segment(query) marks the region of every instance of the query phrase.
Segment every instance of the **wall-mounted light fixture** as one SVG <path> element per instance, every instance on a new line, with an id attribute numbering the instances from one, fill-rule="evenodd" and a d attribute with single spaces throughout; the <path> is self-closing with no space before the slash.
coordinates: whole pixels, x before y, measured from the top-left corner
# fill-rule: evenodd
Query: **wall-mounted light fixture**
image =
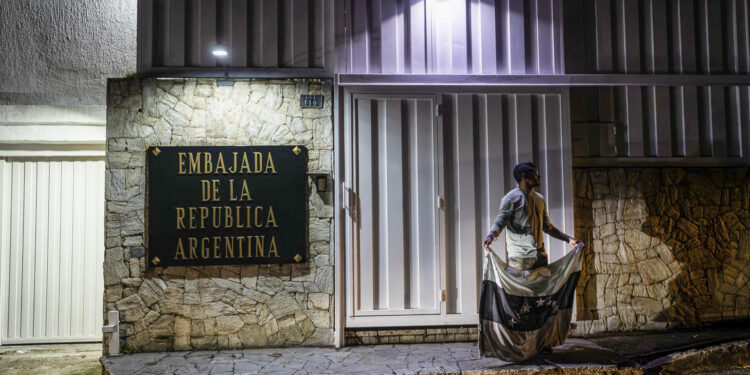
<path id="1" fill-rule="evenodd" d="M 221 63 L 222 68 L 226 69 L 224 60 L 228 57 L 229 53 L 228 49 L 220 43 L 212 47 L 211 53 L 214 57 L 218 58 Z M 225 71 L 224 79 L 217 80 L 217 86 L 233 86 L 234 81 L 229 79 L 228 75 L 228 71 Z"/>
<path id="2" fill-rule="evenodd" d="M 318 173 L 308 173 L 308 175 L 313 181 L 315 185 L 317 193 L 324 193 L 328 191 L 328 174 Z"/>
<path id="3" fill-rule="evenodd" d="M 211 51 L 212 55 L 216 57 L 221 58 L 227 57 L 229 53 L 226 47 L 225 47 L 220 44 L 219 44 L 215 46 L 214 46 Z"/>

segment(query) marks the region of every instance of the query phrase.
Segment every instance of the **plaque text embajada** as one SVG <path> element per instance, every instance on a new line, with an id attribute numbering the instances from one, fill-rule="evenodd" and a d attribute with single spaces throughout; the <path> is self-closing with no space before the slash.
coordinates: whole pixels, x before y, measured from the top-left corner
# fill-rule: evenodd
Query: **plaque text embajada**
<path id="1" fill-rule="evenodd" d="M 147 224 L 148 261 L 151 266 L 186 266 L 230 264 L 234 265 L 268 263 L 299 263 L 307 260 L 307 152 L 303 146 L 194 146 L 188 147 L 152 147 L 147 150 L 147 193 L 148 197 Z"/>

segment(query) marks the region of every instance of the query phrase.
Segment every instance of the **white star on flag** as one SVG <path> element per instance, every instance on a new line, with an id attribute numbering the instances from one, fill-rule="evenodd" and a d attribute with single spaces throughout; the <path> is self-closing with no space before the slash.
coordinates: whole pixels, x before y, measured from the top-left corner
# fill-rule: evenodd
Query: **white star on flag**
<path id="1" fill-rule="evenodd" d="M 522 311 L 525 312 L 529 312 L 531 308 L 531 306 L 525 303 L 522 308 Z"/>
<path id="2" fill-rule="evenodd" d="M 543 306 L 545 301 L 543 300 L 545 299 L 541 298 L 540 299 L 536 301 L 538 307 L 539 306 Z"/>
<path id="3" fill-rule="evenodd" d="M 516 318 L 512 318 L 510 322 L 509 323 L 512 328 L 516 323 L 517 323 L 515 319 Z"/>

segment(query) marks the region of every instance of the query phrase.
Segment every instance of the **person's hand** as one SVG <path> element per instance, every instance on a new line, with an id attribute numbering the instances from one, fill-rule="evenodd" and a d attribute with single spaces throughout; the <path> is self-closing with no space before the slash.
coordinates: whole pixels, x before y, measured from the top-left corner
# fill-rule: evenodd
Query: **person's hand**
<path id="1" fill-rule="evenodd" d="M 580 242 L 580 240 L 574 238 L 570 238 L 569 240 L 569 244 L 572 246 L 578 246 L 578 245 Z"/>
<path id="2" fill-rule="evenodd" d="M 484 239 L 483 247 L 485 251 L 491 251 L 490 246 L 494 240 L 494 236 L 491 234 L 487 236 L 485 240 Z"/>

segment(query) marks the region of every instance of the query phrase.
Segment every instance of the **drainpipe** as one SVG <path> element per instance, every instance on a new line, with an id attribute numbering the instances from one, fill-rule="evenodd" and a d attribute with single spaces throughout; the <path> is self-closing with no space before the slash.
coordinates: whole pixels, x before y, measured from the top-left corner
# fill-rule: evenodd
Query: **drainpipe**
<path id="1" fill-rule="evenodd" d="M 120 355 L 119 350 L 119 312 L 116 310 L 112 310 L 108 312 L 108 325 L 104 325 L 102 328 L 102 332 L 106 334 L 108 333 L 110 334 L 109 345 L 109 350 L 108 352 L 109 356 L 113 356 Z"/>

